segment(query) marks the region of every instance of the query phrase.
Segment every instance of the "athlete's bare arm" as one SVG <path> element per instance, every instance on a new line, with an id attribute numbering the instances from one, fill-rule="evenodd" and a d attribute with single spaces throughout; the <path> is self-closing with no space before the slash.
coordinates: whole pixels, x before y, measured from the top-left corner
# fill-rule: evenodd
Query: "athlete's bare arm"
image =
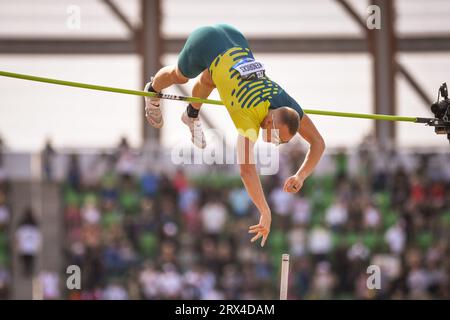
<path id="1" fill-rule="evenodd" d="M 250 197 L 261 214 L 259 224 L 249 227 L 249 233 L 257 233 L 251 240 L 253 242 L 262 237 L 261 246 L 264 246 L 270 231 L 271 219 L 271 212 L 266 200 L 264 194 L 258 173 L 257 172 L 253 155 L 253 151 L 254 143 L 247 138 L 239 135 L 237 145 L 237 156 L 240 167 L 240 174 L 244 185 Z"/>
<path id="2" fill-rule="evenodd" d="M 201 74 L 197 81 L 195 83 L 192 92 L 193 97 L 203 98 L 204 99 L 208 98 L 211 93 L 214 89 L 215 85 L 210 74 L 209 70 L 204 70 Z M 200 109 L 202 104 L 200 103 L 191 103 L 191 104 L 194 108 L 198 110 Z"/>
<path id="3" fill-rule="evenodd" d="M 284 191 L 292 193 L 298 192 L 301 189 L 306 178 L 311 174 L 318 163 L 325 149 L 325 143 L 321 135 L 309 117 L 305 113 L 300 122 L 300 126 L 298 132 L 310 145 L 310 147 L 308 151 L 304 161 L 298 170 L 296 174 L 292 176 L 287 179 L 284 185 Z"/>

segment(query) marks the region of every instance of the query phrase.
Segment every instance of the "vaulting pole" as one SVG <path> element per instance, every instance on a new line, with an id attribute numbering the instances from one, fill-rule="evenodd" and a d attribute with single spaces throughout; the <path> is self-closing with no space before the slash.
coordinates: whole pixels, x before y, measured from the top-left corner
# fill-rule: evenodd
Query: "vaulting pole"
<path id="1" fill-rule="evenodd" d="M 205 99 L 160 93 L 155 93 L 105 86 L 69 81 L 16 73 L 3 71 L 0 71 L 0 76 L 53 84 L 86 89 L 102 91 L 141 96 L 158 97 L 162 99 L 177 100 L 182 101 L 193 102 L 216 105 L 223 105 L 223 101 L 209 99 Z M 358 113 L 340 112 L 324 110 L 303 109 L 304 112 L 308 114 L 330 116 L 377 120 L 390 121 L 395 121 L 419 123 L 425 123 L 425 120 L 430 120 L 430 118 L 424 118 L 400 116 L 377 114 L 368 114 Z"/>

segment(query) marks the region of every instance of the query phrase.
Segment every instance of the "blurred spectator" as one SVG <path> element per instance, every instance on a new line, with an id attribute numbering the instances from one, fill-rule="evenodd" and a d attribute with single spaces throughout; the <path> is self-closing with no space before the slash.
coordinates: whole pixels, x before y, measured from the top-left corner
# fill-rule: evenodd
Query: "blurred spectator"
<path id="1" fill-rule="evenodd" d="M 34 272 L 34 266 L 36 258 L 41 248 L 42 234 L 38 224 L 34 217 L 32 210 L 29 208 L 25 210 L 24 215 L 16 231 L 17 250 L 21 262 L 23 273 L 25 277 L 31 277 Z"/>
<path id="2" fill-rule="evenodd" d="M 80 169 L 79 158 L 77 154 L 71 154 L 69 157 L 69 161 L 66 178 L 67 180 L 68 185 L 72 188 L 78 191 L 81 185 L 81 174 Z"/>
<path id="3" fill-rule="evenodd" d="M 11 289 L 11 275 L 7 268 L 4 268 L 6 267 L 0 265 L 0 300 L 5 300 L 9 298 L 9 296 Z"/>
<path id="4" fill-rule="evenodd" d="M 299 299 L 303 299 L 307 298 L 308 294 L 310 293 L 312 277 L 311 262 L 308 258 L 304 257 L 298 260 L 294 260 L 292 265 L 293 271 L 293 276 L 294 290 L 295 298 Z M 292 289 L 291 292 L 292 294 Z"/>
<path id="5" fill-rule="evenodd" d="M 331 266 L 330 266 L 329 262 L 325 261 L 318 263 L 313 277 L 312 284 L 312 297 L 316 299 L 331 299 L 336 281 L 335 276 L 331 270 Z"/>
<path id="6" fill-rule="evenodd" d="M 333 230 L 337 231 L 342 230 L 342 228 L 345 224 L 347 221 L 348 215 L 348 211 L 346 205 L 341 201 L 337 201 L 337 202 L 331 205 L 327 210 L 325 219 L 328 224 L 332 229 Z"/>
<path id="7" fill-rule="evenodd" d="M 142 176 L 141 181 L 141 186 L 144 196 L 152 198 L 156 196 L 158 189 L 158 180 L 159 180 L 157 175 L 150 172 L 147 172 Z"/>
<path id="8" fill-rule="evenodd" d="M 136 168 L 136 157 L 129 145 L 127 140 L 124 136 L 121 140 L 119 145 L 117 149 L 116 156 L 117 159 L 116 166 L 117 173 L 120 175 L 132 175 Z"/>
<path id="9" fill-rule="evenodd" d="M 348 172 L 348 158 L 344 148 L 338 150 L 335 159 L 336 166 L 335 171 L 335 176 L 336 184 L 339 185 L 341 181 L 342 181 L 347 178 Z"/>
<path id="10" fill-rule="evenodd" d="M 222 203 L 214 199 L 213 201 L 206 203 L 203 207 L 201 211 L 202 222 L 204 229 L 207 234 L 217 234 L 221 232 L 225 226 L 227 215 L 226 209 Z"/>
<path id="11" fill-rule="evenodd" d="M 181 193 L 185 191 L 188 188 L 189 184 L 188 180 L 185 174 L 183 169 L 179 168 L 178 168 L 173 179 L 173 186 L 175 190 L 179 193 Z"/>
<path id="12" fill-rule="evenodd" d="M 304 228 L 300 226 L 296 226 L 290 230 L 287 236 L 288 236 L 288 240 L 291 254 L 294 256 L 302 256 L 306 254 L 307 252 L 306 244 L 307 240 L 307 230 Z"/>
<path id="13" fill-rule="evenodd" d="M 54 167 L 53 163 L 56 153 L 52 145 L 51 139 L 47 139 L 45 143 L 44 149 L 42 150 L 41 155 L 42 166 L 44 174 L 44 179 L 48 181 L 52 181 L 54 178 Z"/>
<path id="14" fill-rule="evenodd" d="M 406 241 L 406 237 L 402 221 L 400 221 L 394 225 L 387 230 L 385 235 L 385 239 L 389 246 L 391 252 L 395 253 L 396 254 L 400 254 L 403 252 L 405 245 Z"/>
<path id="15" fill-rule="evenodd" d="M 134 169 L 138 157 L 132 154 L 127 143 L 123 142 L 118 150 L 117 159 L 123 155 L 121 169 L 106 160 L 97 178 L 88 183 L 81 177 L 78 189 L 64 188 L 67 251 L 69 262 L 79 264 L 83 271 L 82 289 L 79 293 L 67 292 L 68 298 L 76 299 L 275 299 L 279 284 L 279 258 L 282 253 L 289 252 L 292 258 L 289 299 L 366 299 L 449 298 L 450 244 L 447 236 L 450 231 L 450 175 L 435 175 L 436 170 L 445 173 L 448 157 L 433 155 L 425 157 L 414 154 L 401 154 L 392 150 L 377 150 L 369 136 L 356 154 L 343 150 L 323 163 L 329 166 L 308 178 L 300 194 L 290 195 L 282 191 L 283 175 L 289 175 L 304 157 L 304 151 L 284 148 L 289 154 L 283 156 L 283 173 L 262 181 L 273 211 L 271 232 L 265 249 L 250 243 L 251 235 L 247 234 L 248 227 L 257 221 L 257 214 L 238 176 L 234 177 L 217 175 L 214 179 L 198 179 L 186 168 L 176 170 L 172 175 L 163 174 L 151 165 L 141 175 Z M 367 267 L 373 263 L 382 269 L 382 290 L 369 290 L 366 285 Z"/>
<path id="16" fill-rule="evenodd" d="M 239 293 L 241 286 L 242 288 L 242 283 L 243 279 L 241 274 L 237 268 L 236 264 L 231 263 L 226 265 L 223 269 L 223 273 L 220 282 L 221 285 L 224 289 L 225 297 L 227 299 L 235 299 L 239 297 Z"/>
<path id="17" fill-rule="evenodd" d="M 292 212 L 293 198 L 292 194 L 283 191 L 282 186 L 280 186 L 276 188 L 270 193 L 270 195 L 269 199 L 272 205 L 272 211 L 276 214 L 283 216 L 285 216 L 291 213 Z"/>
<path id="18" fill-rule="evenodd" d="M 181 297 L 182 283 L 182 278 L 173 264 L 168 263 L 163 265 L 162 271 L 159 275 L 159 286 L 161 297 L 165 299 L 178 299 Z"/>
<path id="19" fill-rule="evenodd" d="M 247 214 L 249 209 L 251 205 L 251 200 L 245 188 L 234 188 L 229 194 L 229 201 L 232 209 L 234 213 L 238 216 L 243 216 Z"/>
<path id="20" fill-rule="evenodd" d="M 3 154 L 5 150 L 3 149 L 5 149 L 5 145 L 3 140 L 1 136 L 0 137 L 0 167 L 4 166 L 3 165 Z"/>
<path id="21" fill-rule="evenodd" d="M 392 195 L 392 200 L 395 207 L 401 207 L 405 203 L 409 196 L 409 192 L 410 186 L 408 182 L 408 177 L 403 168 L 399 168 L 394 174 L 393 181 L 390 192 Z"/>
<path id="22" fill-rule="evenodd" d="M 326 254 L 328 254 L 332 248 L 332 242 L 331 235 L 330 231 L 325 228 L 321 226 L 317 226 L 312 229 L 309 235 L 308 243 L 310 252 L 314 255 L 320 259 L 324 259 Z"/>
<path id="23" fill-rule="evenodd" d="M 442 262 L 444 258 L 445 254 L 445 249 L 440 247 L 439 245 L 436 245 L 427 252 L 426 261 L 426 265 L 428 272 L 428 291 L 434 296 L 441 296 L 447 299 L 448 297 L 448 292 L 445 292 L 449 285 L 442 285 L 444 284 L 448 284 L 449 280 L 449 277 Z"/>
<path id="24" fill-rule="evenodd" d="M 6 204 L 6 196 L 2 190 L 0 190 L 0 231 L 1 233 L 4 229 L 6 231 L 10 221 L 10 214 L 8 206 Z"/>
<path id="25" fill-rule="evenodd" d="M 142 290 L 143 297 L 146 299 L 157 299 L 159 296 L 159 274 L 151 263 L 147 262 L 143 267 L 141 271 L 139 276 L 139 280 Z"/>
<path id="26" fill-rule="evenodd" d="M 426 269 L 423 268 L 422 261 L 422 255 L 419 251 L 415 249 L 411 249 L 407 254 L 406 259 L 409 267 L 409 271 L 407 275 L 407 279 L 406 281 L 409 292 L 409 297 L 412 299 L 426 299 L 430 298 L 428 294 L 428 288 L 430 284 L 430 279 L 429 274 Z"/>
<path id="27" fill-rule="evenodd" d="M 367 261 L 370 255 L 370 251 L 364 244 L 360 242 L 357 242 L 354 244 L 348 249 L 347 256 L 350 261 Z"/>
<path id="28" fill-rule="evenodd" d="M 114 156 L 103 152 L 99 155 L 95 157 L 90 165 L 83 175 L 83 179 L 87 186 L 96 186 L 99 182 L 103 176 L 113 168 L 114 162 Z"/>
<path id="29" fill-rule="evenodd" d="M 102 299 L 107 300 L 128 300 L 128 294 L 126 290 L 123 285 L 122 285 L 118 282 L 114 281 L 108 285 L 107 286 L 103 291 L 102 295 Z"/>
<path id="30" fill-rule="evenodd" d="M 370 202 L 366 201 L 366 203 L 363 209 L 363 222 L 364 226 L 366 229 L 370 229 L 377 230 L 381 225 L 381 217 L 380 213 L 377 208 L 374 207 Z"/>
<path id="31" fill-rule="evenodd" d="M 81 209 L 81 216 L 83 220 L 86 224 L 94 224 L 94 225 L 99 223 L 101 218 L 101 215 L 97 207 L 95 198 L 91 197 L 86 197 L 85 202 L 82 208 Z"/>
<path id="32" fill-rule="evenodd" d="M 46 271 L 42 271 L 39 275 L 39 279 L 42 291 L 42 298 L 45 300 L 54 300 L 60 298 L 59 280 L 57 272 Z"/>
<path id="33" fill-rule="evenodd" d="M 11 291 L 11 250 L 10 237 L 11 227 L 10 229 L 11 214 L 9 208 L 8 202 L 9 185 L 6 180 L 6 176 L 5 172 L 2 172 L 1 163 L 0 165 L 0 300 L 4 299 L 8 299 Z M 2 152 L 0 144 L 0 153 Z"/>
<path id="34" fill-rule="evenodd" d="M 6 173 L 5 169 L 4 168 L 4 158 L 5 146 L 3 141 L 0 135 L 0 183 L 5 179 Z"/>
<path id="35" fill-rule="evenodd" d="M 412 201 L 415 205 L 421 205 L 425 199 L 425 194 L 424 185 L 420 178 L 418 176 L 414 176 L 411 180 L 410 187 L 410 197 Z"/>
<path id="36" fill-rule="evenodd" d="M 311 201 L 308 199 L 303 197 L 299 197 L 294 200 L 293 211 L 292 221 L 299 224 L 303 225 L 307 225 L 310 221 L 311 217 Z"/>

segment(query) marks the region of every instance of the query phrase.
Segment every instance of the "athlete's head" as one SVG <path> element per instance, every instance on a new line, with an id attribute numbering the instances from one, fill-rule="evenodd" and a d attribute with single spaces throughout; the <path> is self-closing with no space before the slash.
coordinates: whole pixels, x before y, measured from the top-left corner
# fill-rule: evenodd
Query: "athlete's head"
<path id="1" fill-rule="evenodd" d="M 277 145 L 289 142 L 290 139 L 295 136 L 298 130 L 300 118 L 297 112 L 291 108 L 286 107 L 282 107 L 275 109 L 270 109 L 269 112 L 262 122 L 260 127 L 266 130 L 262 137 L 264 141 L 273 143 Z"/>

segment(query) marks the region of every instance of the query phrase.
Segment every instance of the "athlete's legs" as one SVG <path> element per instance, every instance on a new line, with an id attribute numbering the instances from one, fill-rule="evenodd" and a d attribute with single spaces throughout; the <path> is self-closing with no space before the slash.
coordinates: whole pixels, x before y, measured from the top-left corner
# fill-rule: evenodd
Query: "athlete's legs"
<path id="1" fill-rule="evenodd" d="M 208 69 L 213 60 L 231 44 L 226 41 L 227 38 L 219 28 L 213 27 L 202 27 L 193 31 L 189 36 L 185 44 L 178 57 L 177 65 L 165 67 L 158 71 L 154 78 L 146 85 L 145 90 L 152 92 L 158 92 L 174 84 L 186 83 L 190 79 L 196 78 L 198 75 L 202 74 L 194 86 L 193 93 L 194 97 L 207 98 L 214 88 L 214 84 L 209 73 Z M 160 128 L 164 125 L 161 111 L 159 98 L 153 97 L 145 97 L 146 105 L 146 116 L 149 123 L 156 128 Z M 198 114 L 201 104 L 189 105 L 183 117 L 183 122 L 188 125 L 192 133 L 194 128 L 199 129 L 200 125 Z M 204 139 L 203 133 L 201 133 L 201 139 L 195 139 L 193 133 L 193 140 L 196 145 L 202 147 L 206 146 Z"/>
<path id="2" fill-rule="evenodd" d="M 177 66 L 173 65 L 171 66 L 167 66 L 160 69 L 156 74 L 153 79 L 152 84 L 153 89 L 157 92 L 159 92 L 168 87 L 174 84 L 182 84 L 187 83 L 189 79 L 184 76 L 179 70 Z"/>
<path id="3" fill-rule="evenodd" d="M 193 144 L 200 148 L 206 148 L 206 142 L 201 123 L 200 119 L 198 117 L 202 103 L 192 103 L 188 105 L 186 110 L 182 116 L 182 122 L 186 124 L 189 128 L 191 132 L 192 140 Z M 215 87 L 214 83 L 212 79 L 208 70 L 207 69 L 202 72 L 200 76 L 194 85 L 192 92 L 192 96 L 200 98 L 207 98 Z"/>
<path id="4" fill-rule="evenodd" d="M 146 85 L 144 89 L 145 91 L 154 92 L 159 92 L 164 89 L 174 84 L 179 84 L 186 83 L 189 79 L 183 76 L 183 75 L 179 70 L 177 66 L 167 66 L 160 69 L 154 77 Z M 160 99 L 156 97 L 145 97 L 145 113 L 147 120 L 153 127 L 158 128 L 162 128 L 164 120 L 163 122 L 162 114 L 160 108 Z"/>

